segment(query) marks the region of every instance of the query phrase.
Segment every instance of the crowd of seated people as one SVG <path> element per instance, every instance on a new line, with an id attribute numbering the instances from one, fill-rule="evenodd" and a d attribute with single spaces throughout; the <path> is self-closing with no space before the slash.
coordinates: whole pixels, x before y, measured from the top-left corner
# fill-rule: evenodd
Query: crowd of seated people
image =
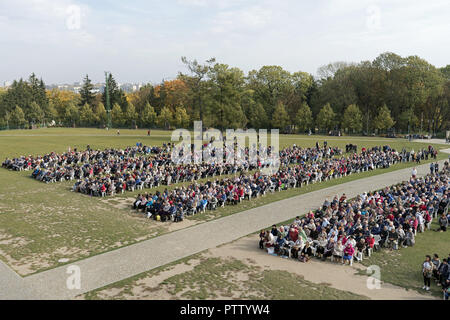
<path id="1" fill-rule="evenodd" d="M 339 177 L 354 172 L 373 170 L 379 167 L 386 167 L 398 161 L 402 161 L 402 156 L 396 153 L 381 151 L 376 148 L 370 151 L 365 151 L 364 155 L 355 155 L 345 158 L 330 158 L 314 163 L 305 163 L 282 167 L 274 175 L 263 175 L 258 171 L 252 174 L 242 174 L 233 178 L 218 178 L 202 183 L 194 182 L 187 186 L 179 187 L 159 193 L 154 193 L 139 194 L 132 206 L 149 217 L 163 220 L 180 221 L 179 217 L 209 210 L 214 210 L 218 207 L 237 204 L 244 200 L 250 200 L 270 192 L 282 191 L 291 188 L 299 187 L 303 184 Z M 173 206 L 169 212 L 169 206 L 162 206 L 163 201 L 167 201 Z M 128 188 L 124 184 L 123 188 Z"/>
<path id="2" fill-rule="evenodd" d="M 241 175 L 236 177 L 230 178 L 217 179 L 203 183 L 193 183 L 187 186 L 181 186 L 162 192 L 139 194 L 133 204 L 133 208 L 138 210 L 143 213 L 149 218 L 159 219 L 164 220 L 181 221 L 184 215 L 191 215 L 208 210 L 213 210 L 226 205 L 236 205 L 245 199 L 249 200 L 256 198 L 269 192 L 273 192 L 289 187 L 280 183 L 281 176 L 275 175 L 271 177 L 256 172 L 252 175 Z M 166 202 L 166 206 L 162 205 Z"/>
<path id="3" fill-rule="evenodd" d="M 248 160 L 248 148 L 246 148 L 246 157 L 238 163 L 233 164 L 223 163 L 213 163 L 185 164 L 187 165 L 168 163 L 154 165 L 150 160 L 143 163 L 139 162 L 139 166 L 126 166 L 112 172 L 104 172 L 104 174 L 92 174 L 86 175 L 75 183 L 73 190 L 95 196 L 102 196 L 109 195 L 127 190 L 133 191 L 139 189 L 150 188 L 161 185 L 169 185 L 181 182 L 193 182 L 200 179 L 213 177 L 222 175 L 239 174 L 241 175 L 250 171 L 269 166 L 269 163 L 264 163 L 260 161 L 254 163 Z M 307 161 L 315 161 L 320 164 L 320 161 L 331 161 L 335 162 L 332 157 L 340 154 L 341 150 L 337 148 L 323 148 L 319 149 L 309 148 L 301 148 L 294 146 L 289 148 L 283 149 L 280 153 L 280 165 L 287 167 L 299 163 L 303 164 Z"/>
<path id="4" fill-rule="evenodd" d="M 58 154 L 54 152 L 41 156 L 22 156 L 17 158 L 7 159 L 3 162 L 2 167 L 16 171 L 33 170 L 34 176 L 39 176 L 39 172 L 34 172 L 36 170 L 44 170 L 51 174 L 61 172 L 70 169 L 75 169 L 83 165 L 101 163 L 113 159 L 123 160 L 136 158 L 138 156 L 151 154 L 156 155 L 163 154 L 164 150 L 160 147 L 150 147 L 139 145 L 135 147 L 128 147 L 124 149 L 116 149 L 92 150 L 89 145 L 85 151 L 78 151 L 77 148 L 68 151 L 62 154 Z M 161 163 L 164 159 L 157 158 Z"/>
<path id="5" fill-rule="evenodd" d="M 233 174 L 254 169 L 268 164 L 261 160 L 257 163 L 249 162 L 248 157 L 250 151 L 248 147 L 241 150 L 243 155 L 235 155 L 240 161 L 235 165 L 221 165 L 212 163 L 208 164 L 203 163 L 192 165 L 185 165 L 172 161 L 171 152 L 172 143 L 166 144 L 161 147 L 148 147 L 138 143 L 136 147 L 130 147 L 123 149 L 92 150 L 89 146 L 86 151 L 77 151 L 77 149 L 62 154 L 52 153 L 37 157 L 25 156 L 11 159 L 7 158 L 1 166 L 15 171 L 32 170 L 31 176 L 36 179 L 47 183 L 75 179 L 79 180 L 84 179 L 83 185 L 92 185 L 92 188 L 73 188 L 81 191 L 86 189 L 90 195 L 92 190 L 101 189 L 108 176 L 113 181 L 116 188 L 123 184 L 121 180 L 126 180 L 126 174 L 139 175 L 140 180 L 147 180 L 146 186 L 157 185 L 161 183 L 169 185 L 176 182 L 192 181 L 210 176 L 226 174 Z M 307 161 L 335 156 L 341 153 L 340 148 L 324 148 L 320 149 L 308 148 L 299 148 L 295 146 L 280 151 L 280 159 L 283 165 L 287 165 L 301 161 Z M 203 145 L 204 152 L 215 153 L 211 143 Z M 266 148 L 262 147 L 257 151 L 270 154 L 272 149 L 270 146 Z M 225 158 L 229 151 L 225 148 Z M 126 185 L 130 185 L 130 181 L 125 181 Z M 138 184 L 130 187 L 137 188 Z"/>
<path id="6" fill-rule="evenodd" d="M 332 260 L 352 264 L 353 260 L 360 261 L 366 256 L 370 256 L 373 250 L 387 249 L 398 250 L 415 245 L 416 234 L 431 229 L 431 222 L 435 216 L 450 223 L 450 215 L 448 211 L 450 195 L 450 167 L 447 161 L 442 171 L 421 178 L 413 177 L 408 181 L 372 192 L 364 193 L 353 199 L 348 199 L 344 193 L 341 197 L 336 195 L 331 201 L 325 200 L 322 207 L 314 212 L 310 212 L 302 218 L 298 217 L 290 224 L 278 227 L 274 225 L 271 230 L 261 230 L 259 246 L 272 254 L 285 256 L 307 262 L 313 257 L 317 257 L 325 261 L 328 257 Z"/>
<path id="7" fill-rule="evenodd" d="M 69 151 L 63 154 L 52 153 L 38 157 L 22 157 L 14 159 L 7 159 L 2 166 L 14 170 L 33 170 L 31 176 L 36 179 L 47 183 L 66 180 L 77 180 L 71 190 L 94 196 L 107 196 L 134 190 L 174 184 L 181 182 L 192 182 L 205 178 L 213 178 L 220 175 L 239 174 L 241 180 L 252 180 L 251 170 L 259 169 L 269 165 L 260 156 L 257 163 L 249 162 L 249 152 L 269 154 L 273 151 L 270 146 L 265 148 L 263 146 L 241 149 L 242 155 L 239 162 L 234 164 L 220 163 L 179 164 L 172 161 L 171 154 L 171 143 L 160 147 L 148 147 L 138 143 L 136 147 L 121 149 L 92 150 L 89 146 L 86 151 Z M 428 154 L 436 154 L 433 148 L 424 149 L 416 153 L 403 150 L 399 153 L 388 146 L 367 149 L 363 148 L 361 154 L 353 153 L 344 157 L 340 148 L 330 147 L 325 143 L 321 148 L 317 142 L 316 148 L 301 148 L 294 145 L 279 151 L 279 161 L 280 169 L 268 179 L 268 186 L 271 191 L 280 190 L 335 178 L 354 173 L 388 167 L 398 162 L 413 161 L 418 154 L 422 157 L 428 157 Z M 210 142 L 202 147 L 210 153 L 216 152 Z M 230 150 L 225 149 L 225 158 Z"/>
<path id="8" fill-rule="evenodd" d="M 299 187 L 305 184 L 314 183 L 344 176 L 349 174 L 373 170 L 380 168 L 387 168 L 399 162 L 410 161 L 407 156 L 406 151 L 401 153 L 391 149 L 384 151 L 376 147 L 369 150 L 365 150 L 364 153 L 340 157 L 336 156 L 332 157 L 310 157 L 308 162 L 301 158 L 294 157 L 289 161 L 289 165 L 282 165 L 278 171 L 271 177 L 273 188 L 279 191 L 293 187 Z M 132 178 L 131 187 L 135 189 Z M 244 170 L 241 174 L 249 170 Z M 251 177 L 250 173 L 246 174 Z"/>

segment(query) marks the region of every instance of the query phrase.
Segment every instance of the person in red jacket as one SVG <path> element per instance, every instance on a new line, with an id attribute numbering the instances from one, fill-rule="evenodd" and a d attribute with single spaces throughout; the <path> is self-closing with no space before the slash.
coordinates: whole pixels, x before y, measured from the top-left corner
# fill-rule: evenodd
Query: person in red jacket
<path id="1" fill-rule="evenodd" d="M 414 217 L 412 217 L 410 223 L 410 224 L 413 229 L 415 234 L 417 233 L 418 222 L 416 218 Z"/>
<path id="2" fill-rule="evenodd" d="M 241 187 L 238 188 L 239 197 L 243 198 L 244 196 L 244 189 Z"/>
<path id="3" fill-rule="evenodd" d="M 369 248 L 372 249 L 373 249 L 375 241 L 375 240 L 372 234 L 369 234 L 367 238 L 366 236 L 365 242 L 366 240 L 366 254 L 368 255 Z"/>
<path id="4" fill-rule="evenodd" d="M 355 250 L 352 245 L 350 241 L 347 241 L 344 250 L 343 262 L 345 265 L 346 261 L 348 261 L 350 265 L 352 260 Z"/>
<path id="5" fill-rule="evenodd" d="M 289 239 L 294 242 L 296 242 L 298 238 L 298 230 L 292 227 L 291 227 L 289 231 Z"/>
<path id="6" fill-rule="evenodd" d="M 233 197 L 233 202 L 235 205 L 239 203 L 239 196 L 237 192 L 234 192 Z"/>
<path id="7" fill-rule="evenodd" d="M 425 223 L 427 229 L 430 230 L 431 228 L 431 223 L 432 219 L 431 216 L 427 210 L 425 213 L 425 221 L 426 225 Z"/>

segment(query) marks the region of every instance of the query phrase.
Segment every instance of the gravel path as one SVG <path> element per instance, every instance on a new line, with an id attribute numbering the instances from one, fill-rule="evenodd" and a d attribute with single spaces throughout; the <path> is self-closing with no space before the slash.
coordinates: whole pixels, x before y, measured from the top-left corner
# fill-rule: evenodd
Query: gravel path
<path id="1" fill-rule="evenodd" d="M 130 277 L 200 252 L 238 239 L 276 223 L 290 219 L 321 206 L 325 198 L 331 198 L 335 195 L 345 193 L 350 198 L 356 196 L 362 192 L 382 188 L 410 178 L 412 168 L 408 168 L 346 183 L 279 201 L 222 218 L 190 227 L 125 247 L 88 258 L 69 265 L 63 266 L 22 278 L 19 277 L 0 261 L 0 298 L 17 299 L 71 299 L 78 295 Z M 79 267 L 80 273 L 81 285 L 80 289 L 67 289 L 67 280 L 71 275 L 67 269 L 72 266 Z M 417 167 L 419 176 L 429 173 L 429 163 Z M 442 151 L 450 153 L 450 148 Z"/>

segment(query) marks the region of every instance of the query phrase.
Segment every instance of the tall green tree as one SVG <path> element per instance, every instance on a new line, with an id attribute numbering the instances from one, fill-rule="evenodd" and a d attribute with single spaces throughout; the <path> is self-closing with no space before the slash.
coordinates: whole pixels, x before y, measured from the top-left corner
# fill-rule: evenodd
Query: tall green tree
<path id="1" fill-rule="evenodd" d="M 361 132 L 361 131 L 363 127 L 363 117 L 362 113 L 357 105 L 353 104 L 350 104 L 346 109 L 343 116 L 342 121 L 342 127 L 346 129 L 347 129 L 353 133 Z"/>
<path id="2" fill-rule="evenodd" d="M 383 105 L 379 110 L 379 112 L 377 116 L 374 121 L 375 127 L 377 129 L 383 131 L 392 128 L 396 122 L 392 119 L 390 111 L 386 105 Z"/>
<path id="3" fill-rule="evenodd" d="M 247 124 L 247 120 L 241 106 L 245 95 L 247 94 L 245 86 L 245 80 L 243 72 L 237 68 L 230 68 L 229 65 L 216 63 L 210 70 L 208 84 L 209 100 L 204 104 L 208 106 L 206 113 L 209 114 L 205 125 L 216 127 L 223 129 L 228 128 L 242 128 Z"/>
<path id="4" fill-rule="evenodd" d="M 11 125 L 19 128 L 23 127 L 26 123 L 25 116 L 23 110 L 18 106 L 16 106 L 10 114 L 9 119 L 9 121 Z"/>
<path id="5" fill-rule="evenodd" d="M 149 128 L 151 128 L 155 126 L 157 118 L 157 114 L 152 106 L 147 102 L 142 112 L 142 114 L 140 118 L 141 122 L 141 126 Z"/>
<path id="6" fill-rule="evenodd" d="M 444 67 L 440 68 L 439 70 L 445 78 L 449 81 L 450 81 L 450 64 L 449 64 Z"/>
<path id="7" fill-rule="evenodd" d="M 64 117 L 64 121 L 67 126 L 75 127 L 79 122 L 80 120 L 80 111 L 76 105 L 74 104 L 68 104 L 70 105 L 66 108 Z"/>
<path id="8" fill-rule="evenodd" d="M 120 106 L 118 103 L 115 103 L 112 108 L 111 113 L 112 122 L 115 127 L 119 127 L 123 125 L 124 121 L 124 115 Z"/>
<path id="9" fill-rule="evenodd" d="M 124 118 L 128 126 L 133 127 L 136 125 L 138 119 L 138 115 L 133 104 L 131 103 L 129 103 L 126 108 L 126 110 L 124 114 Z"/>
<path id="10" fill-rule="evenodd" d="M 401 113 L 398 117 L 398 125 L 400 129 L 404 132 L 415 130 L 419 125 L 419 120 L 412 109 L 408 109 Z"/>
<path id="11" fill-rule="evenodd" d="M 247 78 L 248 88 L 254 92 L 254 97 L 255 101 L 263 106 L 269 119 L 273 117 L 275 110 L 279 103 L 283 103 L 286 111 L 286 105 L 289 101 L 289 98 L 294 94 L 294 88 L 291 74 L 279 66 L 264 66 L 257 70 L 253 70 L 249 72 Z"/>
<path id="12" fill-rule="evenodd" d="M 166 129 L 170 129 L 170 127 L 173 122 L 173 115 L 171 111 L 168 107 L 164 107 L 161 111 L 161 112 L 157 119 L 157 123 L 160 128 Z"/>
<path id="13" fill-rule="evenodd" d="M 58 113 L 56 109 L 53 104 L 49 102 L 47 106 L 43 108 L 44 117 L 44 121 L 47 123 L 51 123 L 49 122 L 54 121 L 58 120 Z"/>
<path id="14" fill-rule="evenodd" d="M 33 124 L 38 124 L 43 122 L 45 115 L 43 111 L 39 105 L 35 102 L 33 101 L 30 105 L 30 107 L 28 111 L 27 117 L 29 120 L 29 121 L 35 123 Z"/>
<path id="15" fill-rule="evenodd" d="M 191 101 L 193 108 L 194 117 L 199 120 L 203 121 L 204 115 L 204 99 L 207 94 L 207 86 L 208 74 L 212 66 L 216 62 L 215 58 L 208 59 L 205 64 L 201 64 L 196 60 L 189 61 L 186 57 L 182 57 L 181 59 L 189 71 L 190 75 L 189 74 L 179 73 L 179 79 L 183 80 L 189 87 L 191 91 Z"/>
<path id="16" fill-rule="evenodd" d="M 126 109 L 128 103 L 124 91 L 120 89 L 116 81 L 112 75 L 111 72 L 108 76 L 107 80 L 108 84 L 108 89 L 110 101 L 110 105 L 113 106 L 117 103 L 121 108 L 123 113 Z M 105 90 L 102 95 L 102 102 L 106 107 L 106 90 Z"/>
<path id="17" fill-rule="evenodd" d="M 37 103 L 41 108 L 41 109 L 45 109 L 49 103 L 48 98 L 46 94 L 46 90 L 45 85 L 42 79 L 38 79 L 34 73 L 33 72 L 30 76 L 28 81 L 30 90 L 31 91 L 32 101 Z M 31 103 L 26 106 L 31 107 Z"/>
<path id="18" fill-rule="evenodd" d="M 283 104 L 280 101 L 275 109 L 273 113 L 272 120 L 272 127 L 275 128 L 279 128 L 281 132 L 287 132 L 289 124 L 290 124 L 290 119 L 288 114 Z"/>
<path id="19" fill-rule="evenodd" d="M 177 107 L 175 112 L 174 115 L 174 124 L 176 127 L 177 128 L 188 128 L 190 120 L 185 108 L 181 107 Z"/>
<path id="20" fill-rule="evenodd" d="M 312 127 L 313 123 L 313 119 L 312 112 L 310 108 L 307 104 L 305 101 L 299 109 L 296 116 L 296 120 L 295 122 L 300 132 L 304 132 Z"/>
<path id="21" fill-rule="evenodd" d="M 247 118 L 249 122 L 248 125 L 250 128 L 259 129 L 264 129 L 269 127 L 269 120 L 268 118 L 265 110 L 261 103 L 255 102 L 251 99 L 247 102 L 249 103 L 244 103 L 245 109 L 246 118 Z"/>
<path id="22" fill-rule="evenodd" d="M 95 94 L 91 91 L 93 91 L 94 87 L 91 81 L 91 78 L 90 80 L 87 74 L 83 80 L 83 85 L 80 91 L 80 106 L 85 106 L 83 105 L 87 104 L 91 106 L 95 106 Z"/>
<path id="23" fill-rule="evenodd" d="M 4 118 L 0 118 L 0 123 L 1 121 L 0 127 L 7 127 L 5 128 L 9 129 L 10 119 L 11 121 L 11 116 L 10 112 L 6 111 L 3 117 Z"/>
<path id="24" fill-rule="evenodd" d="M 97 104 L 94 111 L 96 122 L 96 124 L 103 126 L 106 126 L 107 120 L 107 113 L 103 103 L 101 103 L 101 102 Z"/>
<path id="25" fill-rule="evenodd" d="M 95 124 L 96 120 L 97 120 L 95 114 L 92 110 L 91 106 L 87 103 L 83 105 L 80 111 L 80 121 L 81 125 L 86 126 L 90 126 L 94 124 Z"/>
<path id="26" fill-rule="evenodd" d="M 335 122 L 335 114 L 329 103 L 328 103 L 323 106 L 318 115 L 316 121 L 317 124 L 321 130 L 330 131 L 328 130 L 333 129 Z"/>

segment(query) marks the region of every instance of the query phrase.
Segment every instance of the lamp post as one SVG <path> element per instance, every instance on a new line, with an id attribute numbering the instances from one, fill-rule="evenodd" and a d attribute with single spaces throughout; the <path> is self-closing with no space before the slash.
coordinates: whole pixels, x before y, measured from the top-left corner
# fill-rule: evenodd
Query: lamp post
<path id="1" fill-rule="evenodd" d="M 111 113 L 110 101 L 109 90 L 109 77 L 110 73 L 106 71 L 105 74 L 105 87 L 106 103 L 107 121 L 107 129 L 112 128 Z"/>
<path id="2" fill-rule="evenodd" d="M 410 122 L 408 119 L 408 136 L 410 136 Z"/>
<path id="3" fill-rule="evenodd" d="M 431 138 L 433 138 L 434 134 L 434 128 L 435 130 L 434 126 L 434 122 L 435 122 L 433 118 L 432 123 L 431 131 L 432 133 Z"/>
<path id="4" fill-rule="evenodd" d="M 421 131 L 420 129 L 421 133 L 420 131 L 421 136 L 423 133 L 423 111 L 421 114 Z"/>

